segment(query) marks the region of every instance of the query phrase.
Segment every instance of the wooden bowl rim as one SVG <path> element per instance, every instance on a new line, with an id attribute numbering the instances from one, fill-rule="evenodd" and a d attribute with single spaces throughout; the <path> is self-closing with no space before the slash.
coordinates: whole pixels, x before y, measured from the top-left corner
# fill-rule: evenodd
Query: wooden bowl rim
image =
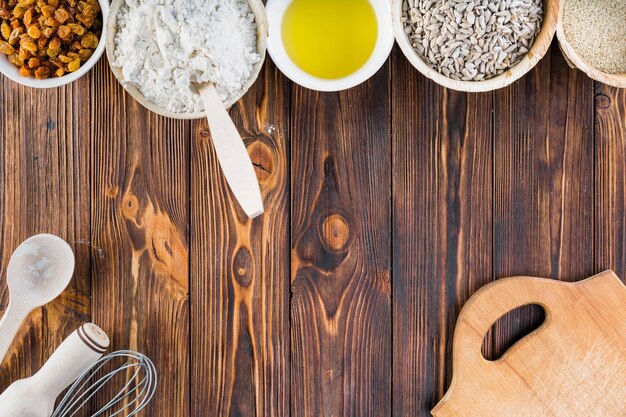
<path id="1" fill-rule="evenodd" d="M 561 3 L 559 13 L 559 20 L 557 28 L 557 38 L 562 51 L 571 64 L 585 73 L 591 78 L 608 85 L 621 88 L 626 88 L 626 73 L 616 74 L 607 73 L 594 67 L 586 62 L 575 50 L 566 37 L 564 29 L 564 7 L 567 0 L 562 0 Z"/>
<path id="2" fill-rule="evenodd" d="M 464 92 L 482 92 L 491 91 L 508 86 L 529 72 L 546 54 L 554 37 L 558 22 L 560 0 L 547 0 L 544 9 L 544 17 L 541 29 L 530 50 L 520 62 L 500 75 L 484 81 L 459 81 L 449 78 L 428 66 L 410 44 L 401 19 L 402 15 L 402 6 L 405 0 L 392 0 L 392 14 L 394 33 L 396 40 L 407 59 L 421 73 L 438 84 L 451 89 Z"/>
<path id="3" fill-rule="evenodd" d="M 149 110 L 162 116 L 175 119 L 186 120 L 201 119 L 207 117 L 205 112 L 174 113 L 146 99 L 138 88 L 134 85 L 125 81 L 121 69 L 112 64 L 115 62 L 115 37 L 118 29 L 117 22 L 117 16 L 119 9 L 126 0 L 113 0 L 109 9 L 107 25 L 106 49 L 109 65 L 115 77 L 129 94 L 143 106 Z M 265 12 L 265 8 L 261 0 L 247 0 L 255 17 L 257 28 L 257 50 L 261 57 L 258 63 L 256 63 L 253 71 L 250 77 L 235 98 L 226 103 L 227 110 L 231 107 L 248 91 L 255 82 L 259 75 L 266 58 L 266 53 L 268 33 L 268 20 Z"/>

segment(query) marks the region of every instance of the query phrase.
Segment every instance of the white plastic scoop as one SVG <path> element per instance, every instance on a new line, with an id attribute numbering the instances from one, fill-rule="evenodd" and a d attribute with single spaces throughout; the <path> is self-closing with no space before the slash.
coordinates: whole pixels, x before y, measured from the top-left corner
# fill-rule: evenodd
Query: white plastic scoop
<path id="1" fill-rule="evenodd" d="M 75 262 L 73 253 L 69 245 L 62 239 L 53 235 L 44 234 L 31 237 L 22 243 L 15 251 L 10 260 L 7 271 L 7 281 L 10 297 L 8 308 L 0 321 L 0 364 L 4 358 L 22 322 L 31 311 L 48 303 L 60 295 L 70 282 L 73 274 Z"/>
<path id="2" fill-rule="evenodd" d="M 196 85 L 202 98 L 204 104 L 214 146 L 224 175 L 235 197 L 246 214 L 251 218 L 255 218 L 264 212 L 263 202 L 258 181 L 252 162 L 242 139 L 217 93 L 215 86 L 211 83 Z"/>

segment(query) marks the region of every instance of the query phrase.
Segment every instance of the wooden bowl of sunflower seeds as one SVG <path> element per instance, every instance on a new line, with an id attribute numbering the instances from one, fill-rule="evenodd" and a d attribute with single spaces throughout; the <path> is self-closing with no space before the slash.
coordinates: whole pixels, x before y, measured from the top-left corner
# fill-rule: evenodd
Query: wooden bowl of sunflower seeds
<path id="1" fill-rule="evenodd" d="M 546 53 L 554 37 L 557 28 L 560 0 L 392 0 L 392 12 L 395 37 L 405 56 L 418 71 L 444 87 L 464 92 L 479 92 L 495 90 L 509 85 L 530 71 Z"/>
<path id="2" fill-rule="evenodd" d="M 611 86 L 626 88 L 626 30 L 623 26 L 626 22 L 626 0 L 562 0 L 557 35 L 560 46 L 570 65 L 583 71 L 591 78 Z"/>

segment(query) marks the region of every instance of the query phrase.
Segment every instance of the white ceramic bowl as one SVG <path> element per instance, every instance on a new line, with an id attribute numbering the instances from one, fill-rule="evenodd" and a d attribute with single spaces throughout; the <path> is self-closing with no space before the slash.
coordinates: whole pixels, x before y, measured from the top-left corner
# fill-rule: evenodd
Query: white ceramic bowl
<path id="1" fill-rule="evenodd" d="M 3 75 L 16 82 L 23 85 L 34 88 L 54 88 L 69 84 L 80 78 L 92 69 L 104 53 L 106 45 L 106 32 L 107 28 L 106 21 L 108 14 L 109 5 L 107 0 L 99 0 L 99 4 L 101 9 L 103 27 L 98 46 L 88 61 L 81 66 L 77 71 L 65 75 L 61 77 L 57 77 L 41 80 L 37 79 L 33 76 L 25 77 L 19 75 L 17 67 L 10 63 L 5 55 L 0 54 L 0 71 Z"/>
<path id="2" fill-rule="evenodd" d="M 339 91 L 353 87 L 365 81 L 374 75 L 386 61 L 392 49 L 394 42 L 391 14 L 388 0 L 369 0 L 377 17 L 378 29 L 377 41 L 372 54 L 364 66 L 351 75 L 338 79 L 324 79 L 313 76 L 299 68 L 291 59 L 286 51 L 282 38 L 282 23 L 285 12 L 293 0 L 268 0 L 266 7 L 269 23 L 269 30 L 268 51 L 275 64 L 290 79 L 300 85 L 318 91 Z"/>

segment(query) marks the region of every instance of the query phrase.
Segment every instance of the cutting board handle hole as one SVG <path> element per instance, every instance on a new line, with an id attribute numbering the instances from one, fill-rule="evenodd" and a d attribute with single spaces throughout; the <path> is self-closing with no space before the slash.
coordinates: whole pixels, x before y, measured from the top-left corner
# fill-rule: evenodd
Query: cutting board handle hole
<path id="1" fill-rule="evenodd" d="M 494 323 L 485 337 L 483 341 L 482 350 L 482 354 L 484 358 L 490 361 L 495 361 L 499 359 L 511 348 L 522 339 L 532 333 L 540 327 L 545 320 L 546 314 L 544 308 L 536 304 L 528 304 L 512 310 L 503 316 Z"/>

